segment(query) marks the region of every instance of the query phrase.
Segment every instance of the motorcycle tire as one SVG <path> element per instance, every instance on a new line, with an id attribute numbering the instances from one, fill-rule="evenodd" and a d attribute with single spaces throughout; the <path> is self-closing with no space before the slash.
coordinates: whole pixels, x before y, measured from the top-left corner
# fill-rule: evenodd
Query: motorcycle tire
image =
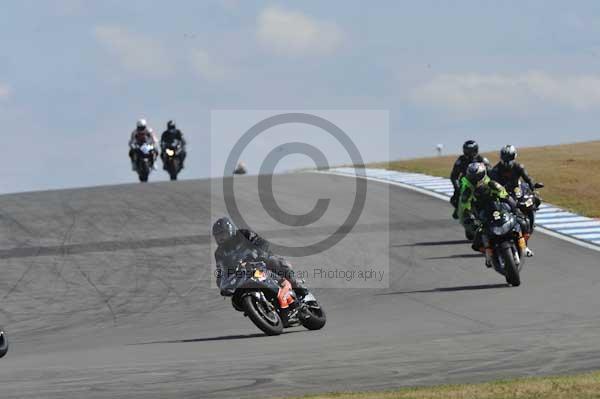
<path id="1" fill-rule="evenodd" d="M 0 358 L 4 357 L 8 351 L 8 341 L 5 333 L 1 327 L 0 328 Z"/>
<path id="2" fill-rule="evenodd" d="M 177 176 L 180 168 L 179 167 L 177 159 L 173 159 L 168 162 L 166 170 L 169 174 L 170 178 L 171 181 L 175 181 L 177 180 Z"/>
<path id="3" fill-rule="evenodd" d="M 242 305 L 246 314 L 259 329 L 269 336 L 280 335 L 283 331 L 283 324 L 277 312 L 271 312 L 271 316 L 275 319 L 274 323 L 266 319 L 258 308 L 257 299 L 252 295 L 248 295 L 243 298 Z"/>
<path id="4" fill-rule="evenodd" d="M 507 283 L 515 287 L 521 284 L 519 271 L 515 262 L 512 249 L 509 247 L 503 249 L 501 256 L 503 257 L 505 268 L 505 275 Z"/>
<path id="5" fill-rule="evenodd" d="M 138 167 L 138 171 L 139 181 L 142 182 L 147 182 L 148 180 L 149 175 L 150 171 L 148 165 L 142 162 L 143 163 L 140 163 Z"/>
<path id="6" fill-rule="evenodd" d="M 321 329 L 325 326 L 326 322 L 326 316 L 325 312 L 321 306 L 317 308 L 307 306 L 304 312 L 308 313 L 311 316 L 305 319 L 301 319 L 301 323 L 306 329 L 311 330 L 317 330 Z"/>

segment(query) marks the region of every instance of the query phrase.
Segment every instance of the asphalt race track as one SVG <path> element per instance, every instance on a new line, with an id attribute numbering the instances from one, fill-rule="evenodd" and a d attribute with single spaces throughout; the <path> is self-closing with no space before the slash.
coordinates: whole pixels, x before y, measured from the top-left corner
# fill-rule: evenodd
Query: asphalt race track
<path id="1" fill-rule="evenodd" d="M 297 327 L 278 337 L 265 337 L 210 286 L 212 257 L 209 232 L 213 214 L 224 213 L 219 182 L 207 180 L 127 185 L 0 196 L 0 324 L 6 328 L 12 348 L 0 362 L 0 398 L 252 398 L 297 395 L 322 391 L 387 389 L 400 386 L 489 380 L 512 376 L 567 373 L 600 368 L 600 254 L 538 233 L 530 242 L 537 256 L 526 263 L 520 288 L 505 287 L 503 277 L 485 268 L 482 258 L 472 254 L 457 223 L 449 219 L 449 206 L 436 199 L 382 183 L 369 182 L 367 205 L 357 225 L 345 239 L 328 251 L 295 261 L 299 264 L 362 265 L 389 262 L 389 288 L 322 288 L 313 290 L 328 312 L 328 325 L 315 333 Z M 265 218 L 256 197 L 256 177 L 235 178 L 240 207 L 252 225 L 268 237 L 290 244 L 314 242 L 337 228 L 354 196 L 354 180 L 346 177 L 308 173 L 275 177 L 276 203 L 289 212 L 308 212 L 319 196 L 340 203 L 313 226 L 278 228 Z"/>

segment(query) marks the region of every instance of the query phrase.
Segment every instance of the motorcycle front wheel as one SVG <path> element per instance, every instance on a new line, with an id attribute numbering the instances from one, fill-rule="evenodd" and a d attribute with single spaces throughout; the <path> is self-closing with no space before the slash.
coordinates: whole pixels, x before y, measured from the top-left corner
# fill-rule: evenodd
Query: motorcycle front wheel
<path id="1" fill-rule="evenodd" d="M 506 248 L 503 248 L 501 256 L 503 257 L 505 269 L 505 275 L 507 283 L 515 287 L 520 285 L 520 277 L 518 269 L 514 259 L 513 249 L 510 247 Z"/>
<path id="2" fill-rule="evenodd" d="M 149 166 L 145 162 L 141 162 L 138 167 L 138 174 L 140 182 L 147 182 L 148 180 L 149 175 L 150 171 Z"/>
<path id="3" fill-rule="evenodd" d="M 177 160 L 175 159 L 171 159 L 173 160 L 170 160 L 167 166 L 167 172 L 169 173 L 170 179 L 171 181 L 175 181 L 177 180 L 178 172 L 178 167 Z"/>
<path id="4" fill-rule="evenodd" d="M 283 324 L 278 314 L 275 310 L 270 309 L 259 299 L 252 295 L 248 295 L 243 298 L 242 304 L 245 312 L 255 325 L 267 335 L 273 336 L 274 335 L 280 335 L 283 331 Z"/>
<path id="5" fill-rule="evenodd" d="M 1 327 L 0 328 L 0 358 L 4 357 L 8 351 L 8 341 L 6 337 L 6 335 Z"/>

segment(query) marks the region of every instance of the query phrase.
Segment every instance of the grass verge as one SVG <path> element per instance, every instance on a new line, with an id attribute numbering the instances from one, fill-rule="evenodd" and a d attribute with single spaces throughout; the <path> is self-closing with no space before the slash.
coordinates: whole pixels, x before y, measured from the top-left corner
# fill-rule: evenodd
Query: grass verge
<path id="1" fill-rule="evenodd" d="M 303 399 L 444 399 L 504 399 L 508 398 L 517 399 L 583 399 L 600 398 L 600 372 L 589 373 L 570 376 L 542 377 L 526 378 L 485 383 L 435 386 L 433 387 L 405 388 L 393 391 L 356 393 L 334 393 L 303 396 Z"/>
<path id="2" fill-rule="evenodd" d="M 523 148 L 519 148 L 518 161 L 524 164 L 531 176 L 537 181 L 543 182 L 546 186 L 541 192 L 544 200 L 558 206 L 592 217 L 600 217 L 600 141 L 587 142 L 563 145 Z M 440 157 L 422 158 L 408 160 L 394 161 L 387 163 L 375 163 L 367 166 L 393 170 L 417 172 L 438 176 L 448 177 L 456 156 L 444 156 Z M 494 165 L 498 160 L 498 152 L 484 153 Z"/>

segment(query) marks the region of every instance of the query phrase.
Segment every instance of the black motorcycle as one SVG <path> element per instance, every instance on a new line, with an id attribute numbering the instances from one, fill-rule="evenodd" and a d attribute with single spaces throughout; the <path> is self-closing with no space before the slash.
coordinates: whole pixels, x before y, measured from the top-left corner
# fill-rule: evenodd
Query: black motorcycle
<path id="1" fill-rule="evenodd" d="M 181 171 L 183 165 L 181 158 L 181 153 L 183 148 L 182 144 L 180 140 L 174 139 L 169 144 L 164 147 L 163 152 L 163 162 L 164 168 L 169 174 L 171 181 L 177 180 L 178 173 Z"/>
<path id="2" fill-rule="evenodd" d="M 233 307 L 251 319 L 254 324 L 267 335 L 278 335 L 282 333 L 284 328 L 301 325 L 310 330 L 317 330 L 323 328 L 326 323 L 326 317 L 325 312 L 314 296 L 310 292 L 302 298 L 298 298 L 292 289 L 288 292 L 289 312 L 287 325 L 285 327 L 282 321 L 279 295 L 282 289 L 275 274 L 268 270 L 264 262 L 239 262 L 235 269 L 229 270 L 221 276 L 220 281 L 221 295 L 231 297 Z"/>
<path id="3" fill-rule="evenodd" d="M 512 211 L 509 204 L 501 202 L 495 202 L 490 208 L 487 213 L 481 220 L 484 220 L 482 228 L 486 232 L 490 245 L 493 250 L 492 265 L 497 272 L 505 277 L 507 282 L 513 286 L 519 286 L 521 282 L 520 277 L 520 272 L 522 268 L 524 259 L 523 252 L 519 245 L 519 240 L 521 236 L 521 227 L 516 216 Z"/>
<path id="4" fill-rule="evenodd" d="M 0 358 L 4 357 L 8 351 L 8 341 L 5 333 L 2 327 L 0 327 Z"/>
<path id="5" fill-rule="evenodd" d="M 155 149 L 153 144 L 147 143 L 143 143 L 135 148 L 136 165 L 136 169 L 139 177 L 140 182 L 147 182 L 150 173 L 152 169 L 155 157 Z"/>
<path id="6" fill-rule="evenodd" d="M 510 194 L 515 200 L 519 209 L 520 209 L 527 218 L 530 225 L 530 231 L 533 232 L 535 225 L 535 214 L 541 204 L 541 198 L 537 192 L 532 190 L 527 183 L 520 181 L 518 186 L 514 187 L 510 192 Z M 544 188 L 544 184 L 539 182 L 534 185 L 535 190 Z"/>

